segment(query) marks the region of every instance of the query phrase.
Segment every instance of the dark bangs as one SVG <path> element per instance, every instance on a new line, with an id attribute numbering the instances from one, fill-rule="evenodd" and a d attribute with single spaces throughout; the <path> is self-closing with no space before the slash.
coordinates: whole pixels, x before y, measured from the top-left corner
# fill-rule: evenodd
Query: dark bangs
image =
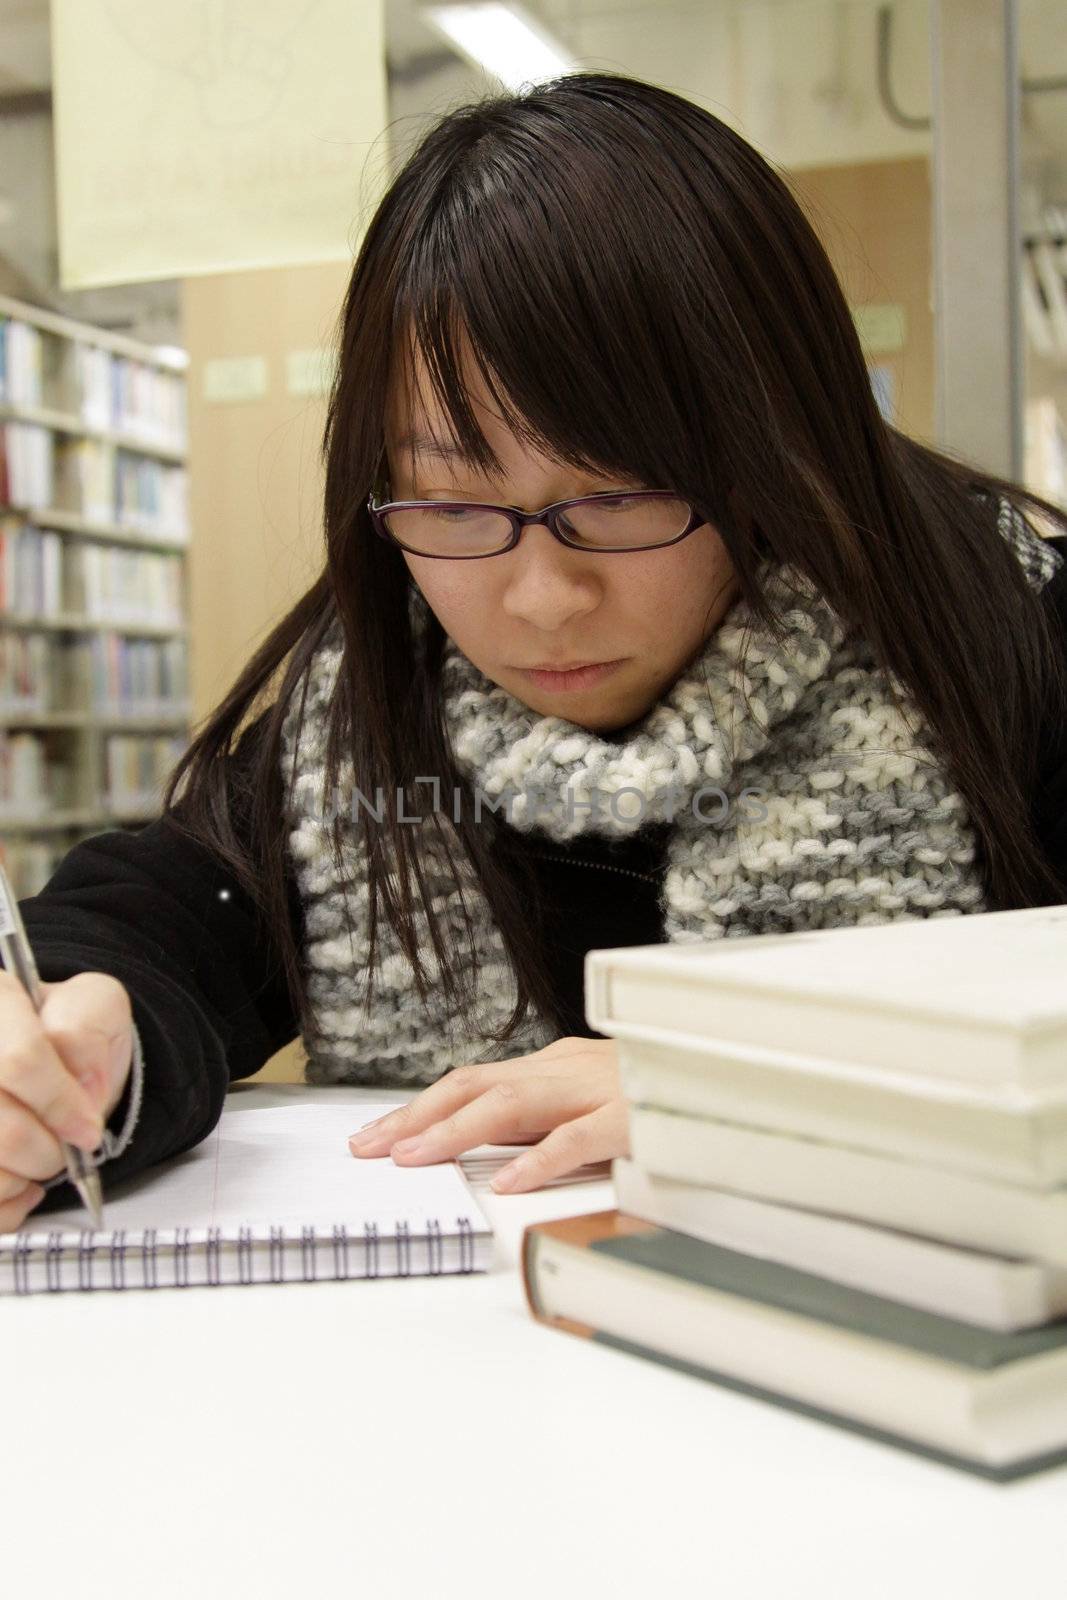
<path id="1" fill-rule="evenodd" d="M 397 269 L 393 354 L 414 394 L 416 351 L 455 441 L 470 464 L 494 476 L 502 470 L 469 401 L 467 360 L 473 361 L 502 420 L 520 440 L 581 471 L 617 473 L 660 487 L 703 494 L 702 510 L 713 520 L 725 509 L 708 487 L 724 483 L 726 455 L 715 416 L 726 397 L 720 380 L 740 352 L 726 349 L 723 330 L 716 327 L 696 259 L 714 252 L 707 204 L 636 104 L 611 105 L 598 120 L 591 79 L 585 85 L 562 83 L 542 99 L 467 109 L 429 138 L 440 143 L 441 163 L 433 162 L 434 193 L 420 196 L 420 224 Z"/>

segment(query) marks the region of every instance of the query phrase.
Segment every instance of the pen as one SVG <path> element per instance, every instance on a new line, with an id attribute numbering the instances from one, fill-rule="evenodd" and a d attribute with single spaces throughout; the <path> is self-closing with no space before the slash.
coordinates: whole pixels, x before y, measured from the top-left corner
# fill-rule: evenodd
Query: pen
<path id="1" fill-rule="evenodd" d="M 24 986 L 38 1014 L 42 1008 L 44 995 L 36 965 L 14 894 L 4 868 L 0 862 L 0 958 L 5 968 Z M 87 1153 L 60 1139 L 68 1176 L 90 1213 L 96 1228 L 103 1227 L 102 1195 L 99 1176 Z"/>

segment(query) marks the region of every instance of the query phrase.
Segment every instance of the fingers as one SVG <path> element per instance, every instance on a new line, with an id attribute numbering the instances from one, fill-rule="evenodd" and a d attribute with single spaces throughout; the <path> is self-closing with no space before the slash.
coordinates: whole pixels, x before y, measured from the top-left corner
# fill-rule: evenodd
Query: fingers
<path id="1" fill-rule="evenodd" d="M 450 1160 L 467 1150 L 486 1143 L 536 1139 L 570 1113 L 575 1097 L 573 1090 L 568 1096 L 560 1084 L 544 1079 L 526 1077 L 521 1080 L 500 1079 L 474 1100 L 429 1127 L 422 1133 L 394 1144 L 389 1152 L 398 1164 L 413 1162 L 420 1164 Z"/>
<path id="2" fill-rule="evenodd" d="M 51 1043 L 103 1117 L 109 1115 L 121 1098 L 129 1072 L 132 1049 L 132 1009 L 129 995 L 122 982 L 105 973 L 85 972 L 50 987 L 39 1019 Z"/>
<path id="3" fill-rule="evenodd" d="M 610 1075 L 618 1066 L 605 1048 L 613 1052 L 615 1041 L 600 1041 L 568 1036 L 526 1056 L 501 1061 L 457 1067 L 403 1106 L 353 1135 L 348 1143 L 354 1155 L 373 1158 L 389 1153 L 395 1144 L 421 1134 L 441 1120 L 455 1116 L 462 1107 L 499 1084 L 519 1086 L 537 1079 L 559 1085 L 558 1113 L 533 1126 L 529 1110 L 519 1112 L 503 1091 L 497 1103 L 502 1117 L 491 1129 L 492 1142 L 511 1142 L 539 1135 L 564 1117 L 592 1109 L 613 1091 L 615 1084 Z"/>
<path id="4" fill-rule="evenodd" d="M 495 1192 L 518 1193 L 535 1189 L 584 1165 L 607 1160 L 629 1153 L 627 1106 L 625 1101 L 612 1101 L 585 1115 L 560 1125 L 547 1134 L 536 1146 L 511 1162 L 494 1177 L 491 1186 Z"/>
<path id="5" fill-rule="evenodd" d="M 43 1197 L 45 1192 L 39 1185 L 32 1184 L 23 1184 L 22 1189 L 6 1201 L 0 1201 L 0 1233 L 11 1233 L 20 1228 L 28 1215 Z"/>
<path id="6" fill-rule="evenodd" d="M 373 1158 L 391 1154 L 396 1165 L 418 1165 L 450 1160 L 481 1143 L 539 1143 L 498 1174 L 492 1186 L 502 1192 L 533 1188 L 584 1165 L 629 1153 L 628 1109 L 619 1089 L 616 1041 L 568 1038 L 533 1054 L 510 1061 L 463 1066 L 452 1071 L 407 1104 L 353 1135 L 349 1142 L 353 1155 Z"/>
<path id="7" fill-rule="evenodd" d="M 8 973 L 0 971 L 0 1232 L 17 1229 L 45 1194 L 40 1182 L 65 1171 L 63 1140 L 91 1153 L 102 1139 L 105 1076 L 97 1069 L 116 1052 L 110 1034 L 123 1011 L 112 989 L 122 987 L 104 975 L 87 975 L 58 984 L 45 983 L 42 1010 L 39 1015 L 24 988 Z M 91 1086 L 97 1097 L 77 1081 L 76 1071 L 89 1060 Z"/>
<path id="8" fill-rule="evenodd" d="M 19 1102 L 0 1090 L 0 1201 L 9 1200 L 29 1180 L 42 1180 L 50 1178 L 65 1168 L 65 1158 L 57 1138 Z"/>
<path id="9" fill-rule="evenodd" d="M 482 1143 L 524 1142 L 540 1137 L 548 1128 L 587 1109 L 587 1087 L 579 1078 L 567 1079 L 511 1071 L 494 1079 L 482 1078 L 483 1091 L 470 1099 L 470 1091 L 462 1088 L 450 1095 L 427 1092 L 411 1103 L 413 1112 L 404 1128 L 402 1118 L 395 1124 L 391 1117 L 384 1119 L 368 1142 L 349 1145 L 360 1156 L 391 1154 L 396 1162 L 432 1163 L 448 1160 Z M 445 1090 L 447 1079 L 431 1088 Z"/>
<path id="10" fill-rule="evenodd" d="M 55 1138 L 63 1139 L 89 1152 L 97 1148 L 102 1137 L 103 1123 L 99 1110 L 66 1067 L 55 1045 L 51 1042 L 27 993 L 9 973 L 0 974 L 0 1091 L 36 1117 Z M 46 1006 L 51 1002 L 51 991 L 47 991 Z"/>
<path id="11" fill-rule="evenodd" d="M 349 1146 L 353 1154 L 370 1157 L 388 1154 L 393 1143 L 420 1133 L 439 1119 L 450 1114 L 485 1089 L 492 1080 L 489 1075 L 508 1063 L 496 1063 L 491 1066 L 461 1066 L 448 1073 L 405 1105 L 366 1127 L 349 1139 Z"/>

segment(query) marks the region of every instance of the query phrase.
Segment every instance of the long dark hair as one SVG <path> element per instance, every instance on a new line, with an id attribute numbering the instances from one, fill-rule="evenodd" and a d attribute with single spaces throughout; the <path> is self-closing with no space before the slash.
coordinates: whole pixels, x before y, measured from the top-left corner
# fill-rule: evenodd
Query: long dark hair
<path id="1" fill-rule="evenodd" d="M 451 111 L 419 142 L 379 204 L 360 247 L 340 317 L 338 367 L 324 437 L 326 567 L 265 640 L 177 764 L 163 798 L 168 813 L 184 778 L 178 822 L 229 864 L 269 918 L 296 1005 L 303 1006 L 304 981 L 286 893 L 280 746 L 283 715 L 315 648 L 338 619 L 346 651 L 326 729 L 328 793 L 346 752 L 362 794 L 387 799 L 386 822 L 364 827 L 370 885 L 369 1008 L 379 899 L 425 993 L 411 909 L 415 882 L 447 993 L 469 1005 L 477 971 L 460 969 L 433 917 L 410 827 L 397 822 L 396 791 L 413 816 L 426 797 L 411 781 L 422 773 L 465 788 L 450 759 L 437 694 L 444 631 L 431 615 L 423 651 L 417 651 L 407 607 L 411 580 L 400 551 L 374 535 L 364 506 L 382 456 L 389 381 L 418 348 L 455 436 L 478 468 L 500 470 L 464 391 L 463 335 L 502 415 L 516 434 L 579 470 L 607 471 L 685 495 L 719 531 L 737 572 L 739 591 L 772 630 L 781 622 L 760 589 L 762 560 L 795 564 L 870 645 L 880 666 L 903 685 L 927 723 L 931 748 L 963 797 L 979 838 L 991 904 L 996 910 L 1067 899 L 1036 843 L 1029 809 L 1044 719 L 1064 717 L 1067 687 L 1054 632 L 996 523 L 999 499 L 1065 526 L 1067 518 L 1047 501 L 904 436 L 879 415 L 851 314 L 822 246 L 781 176 L 724 122 L 680 96 L 628 76 L 583 72 L 519 94 L 503 93 Z M 500 859 L 494 828 L 475 824 L 465 804 L 448 845 L 468 852 L 519 978 L 519 1001 L 497 1044 L 510 1037 L 531 1001 L 549 1018 L 557 1012 L 527 867 Z M 235 838 L 225 758 L 252 711 L 267 711 L 265 731 L 246 792 L 253 834 L 251 854 Z M 336 818 L 331 836 L 339 860 L 343 821 Z"/>

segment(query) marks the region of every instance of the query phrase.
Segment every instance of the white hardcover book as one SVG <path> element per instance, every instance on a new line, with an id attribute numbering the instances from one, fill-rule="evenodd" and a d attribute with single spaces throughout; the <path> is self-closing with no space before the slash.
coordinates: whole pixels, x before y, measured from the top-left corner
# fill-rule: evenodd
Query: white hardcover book
<path id="1" fill-rule="evenodd" d="M 1033 1260 L 1052 1266 L 1067 1266 L 1067 1189 L 1035 1190 L 754 1128 L 645 1107 L 629 1107 L 630 1157 L 650 1173 L 875 1224 L 991 1253 Z"/>
<path id="2" fill-rule="evenodd" d="M 630 1023 L 616 1025 L 622 1091 L 629 1102 L 809 1137 L 1028 1186 L 1053 1187 L 1067 1182 L 1067 1092 L 1027 1092 L 1009 1085 L 999 1090 L 798 1054 Z"/>
<path id="3" fill-rule="evenodd" d="M 1039 1326 L 1067 1314 L 1067 1269 L 943 1244 L 911 1234 L 770 1202 L 652 1174 L 630 1159 L 617 1157 L 612 1167 L 618 1209 L 629 1215 L 744 1254 L 770 1260 L 907 1305 L 978 1326 L 1006 1332 Z"/>
<path id="4" fill-rule="evenodd" d="M 590 1028 L 611 1037 L 617 1024 L 633 1023 L 679 1029 L 724 1040 L 965 1083 L 1067 1091 L 1067 905 L 1015 911 L 897 919 L 887 924 L 779 935 L 591 950 L 585 957 L 585 1009 Z"/>

